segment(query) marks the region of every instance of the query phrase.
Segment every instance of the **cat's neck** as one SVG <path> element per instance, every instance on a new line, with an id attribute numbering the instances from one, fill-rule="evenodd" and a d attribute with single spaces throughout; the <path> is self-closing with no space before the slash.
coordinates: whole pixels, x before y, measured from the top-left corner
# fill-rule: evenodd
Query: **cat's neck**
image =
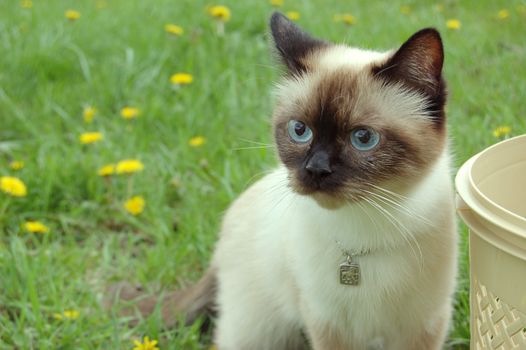
<path id="1" fill-rule="evenodd" d="M 382 187 L 373 192 L 362 201 L 356 202 L 349 202 L 335 209 L 328 209 L 319 205 L 315 200 L 308 196 L 294 195 L 292 201 L 296 202 L 293 216 L 308 233 L 305 237 L 312 235 L 314 240 L 319 240 L 319 244 L 335 246 L 338 240 L 346 249 L 358 251 L 367 250 L 374 252 L 380 250 L 388 251 L 404 245 L 413 244 L 412 240 L 418 240 L 420 235 L 424 235 L 436 225 L 437 221 L 430 222 L 427 218 L 435 212 L 440 215 L 437 205 L 451 202 L 451 192 L 449 178 L 444 173 L 449 174 L 449 158 L 446 150 L 442 156 L 427 174 L 409 188 L 397 191 Z"/>

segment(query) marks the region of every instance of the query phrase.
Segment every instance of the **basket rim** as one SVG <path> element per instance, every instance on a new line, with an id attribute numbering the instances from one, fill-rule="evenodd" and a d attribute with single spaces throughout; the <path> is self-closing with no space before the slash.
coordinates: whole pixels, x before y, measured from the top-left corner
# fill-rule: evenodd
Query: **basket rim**
<path id="1" fill-rule="evenodd" d="M 501 150 L 502 147 L 516 146 L 518 144 L 524 144 L 526 147 L 526 134 L 518 136 L 502 141 L 489 147 L 474 155 L 463 164 L 457 173 L 455 180 L 455 185 L 457 192 L 461 198 L 469 207 L 473 211 L 478 215 L 487 220 L 496 226 L 515 235 L 526 239 L 526 218 L 525 218 L 502 206 L 492 200 L 481 191 L 475 180 L 472 172 L 473 168 L 481 158 L 487 157 L 497 149 Z"/>

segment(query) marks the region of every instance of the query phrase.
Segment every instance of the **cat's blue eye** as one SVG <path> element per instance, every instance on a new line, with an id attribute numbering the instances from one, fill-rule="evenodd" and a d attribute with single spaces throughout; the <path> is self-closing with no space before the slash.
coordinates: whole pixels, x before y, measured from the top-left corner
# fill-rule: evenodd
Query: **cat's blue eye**
<path id="1" fill-rule="evenodd" d="M 287 125 L 289 134 L 292 139 L 293 140 L 298 143 L 305 143 L 309 142 L 312 138 L 313 134 L 311 129 L 304 123 L 300 121 L 294 120 L 290 120 Z"/>
<path id="2" fill-rule="evenodd" d="M 351 142 L 354 147 L 355 148 L 360 151 L 368 151 L 372 149 L 377 146 L 380 140 L 380 136 L 378 132 L 371 128 L 365 127 L 360 127 L 351 131 Z"/>

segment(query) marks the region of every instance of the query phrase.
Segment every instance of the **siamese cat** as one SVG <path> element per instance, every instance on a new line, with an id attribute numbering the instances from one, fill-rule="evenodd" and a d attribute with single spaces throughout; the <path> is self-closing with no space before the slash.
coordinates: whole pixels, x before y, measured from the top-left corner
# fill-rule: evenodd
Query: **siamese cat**
<path id="1" fill-rule="evenodd" d="M 274 135 L 280 161 L 279 166 L 244 192 L 229 208 L 224 218 L 219 239 L 208 272 L 195 286 L 166 295 L 160 300 L 149 298 L 138 301 L 139 310 L 146 315 L 160 302 L 164 319 L 169 325 L 182 313 L 190 323 L 202 314 L 212 313 L 216 316 L 214 340 L 219 350 L 280 349 L 311 349 L 322 350 L 351 349 L 425 350 L 442 348 L 448 331 L 456 274 L 457 242 L 445 110 L 446 94 L 442 71 L 444 53 L 440 35 L 435 29 L 423 29 L 412 36 L 397 50 L 378 52 L 340 45 L 313 38 L 280 13 L 273 13 L 269 24 L 277 53 L 287 70 L 276 88 L 276 105 L 273 117 Z M 138 293 L 125 287 L 120 298 L 130 299 Z"/>

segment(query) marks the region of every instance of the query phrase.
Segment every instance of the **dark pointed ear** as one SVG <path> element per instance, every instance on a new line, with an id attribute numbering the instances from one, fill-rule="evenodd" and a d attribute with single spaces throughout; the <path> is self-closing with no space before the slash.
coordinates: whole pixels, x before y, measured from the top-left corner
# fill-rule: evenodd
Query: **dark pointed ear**
<path id="1" fill-rule="evenodd" d="M 290 20 L 282 14 L 278 12 L 274 12 L 270 20 L 270 26 L 275 45 L 281 59 L 288 69 L 291 74 L 300 74 L 306 71 L 307 67 L 303 59 L 311 52 L 319 48 L 327 45 L 327 43 L 318 39 L 312 37 L 301 29 Z"/>
<path id="2" fill-rule="evenodd" d="M 417 90 L 422 93 L 427 97 L 428 103 L 426 106 L 427 114 L 433 121 L 437 128 L 441 128 L 444 124 L 445 119 L 446 85 L 442 77 L 442 71 L 444 56 L 443 47 L 440 35 L 435 29 L 429 28 L 420 31 L 411 36 L 385 64 L 373 68 L 373 73 L 387 82 L 399 82 L 411 89 Z"/>
<path id="3" fill-rule="evenodd" d="M 384 64 L 373 69 L 374 74 L 390 81 L 400 82 L 431 96 L 435 96 L 441 93 L 442 78 L 441 75 L 444 57 L 443 47 L 440 35 L 435 29 L 428 28 L 420 31 L 411 36 L 389 60 Z"/>

